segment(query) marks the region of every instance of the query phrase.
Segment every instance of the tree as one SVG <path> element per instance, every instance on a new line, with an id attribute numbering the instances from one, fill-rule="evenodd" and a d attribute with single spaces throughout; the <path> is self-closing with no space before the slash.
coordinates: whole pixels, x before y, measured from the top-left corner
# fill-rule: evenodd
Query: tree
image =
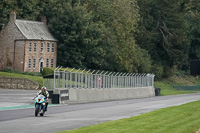
<path id="1" fill-rule="evenodd" d="M 102 34 L 100 29 L 102 25 L 93 22 L 93 17 L 91 13 L 87 12 L 86 6 L 82 3 L 79 1 L 71 1 L 59 0 L 52 4 L 53 5 L 57 5 L 53 7 L 50 8 L 52 9 L 50 14 L 49 26 L 51 30 L 59 41 L 58 54 L 58 64 L 65 66 L 73 67 L 86 68 L 101 68 L 105 53 L 100 42 L 100 38 Z"/>
<path id="2" fill-rule="evenodd" d="M 165 0 L 161 1 L 157 0 L 153 0 L 149 1 L 145 0 L 140 0 L 142 1 L 138 1 L 140 8 L 141 19 L 140 24 L 140 31 L 137 36 L 137 41 L 140 46 L 141 47 L 146 49 L 150 54 L 154 62 L 154 64 L 161 64 L 166 72 L 166 73 L 163 74 L 166 76 L 171 74 L 178 69 L 184 69 L 188 64 L 188 57 L 189 39 L 187 36 L 187 29 L 188 27 L 186 22 L 183 16 L 183 12 L 181 12 L 181 8 L 182 0 L 172 1 L 174 0 Z"/>
<path id="3" fill-rule="evenodd" d="M 188 36 L 189 34 L 190 40 L 190 52 L 189 54 L 190 58 L 196 59 L 197 57 L 199 60 L 200 56 L 200 7 L 199 9 L 200 5 L 200 1 L 196 0 L 189 0 L 186 4 L 186 9 L 185 18 L 188 23 L 189 27 Z"/>
<path id="4" fill-rule="evenodd" d="M 6 24 L 9 20 L 9 15 L 11 11 L 15 9 L 15 3 L 14 5 L 15 1 L 16 0 L 1 0 L 0 3 L 0 24 Z"/>
<path id="5" fill-rule="evenodd" d="M 143 54 L 142 50 L 136 45 L 134 35 L 135 37 L 135 32 L 137 29 L 137 25 L 139 16 L 138 11 L 138 7 L 136 1 L 130 0 L 97 0 L 95 1 L 88 1 L 88 7 L 89 11 L 93 12 L 94 16 L 94 22 L 97 23 L 103 23 L 104 27 L 104 28 L 103 32 L 105 36 L 102 37 L 105 38 L 101 41 L 108 46 L 105 48 L 107 53 L 105 58 L 106 66 L 105 68 L 109 68 L 111 70 L 116 71 L 137 72 L 141 66 L 143 58 L 136 58 L 139 57 L 135 55 L 140 55 L 140 57 L 143 57 L 147 59 L 151 59 L 143 56 L 144 55 L 148 55 L 147 53 Z M 145 65 L 151 65 L 149 64 L 142 64 Z"/>

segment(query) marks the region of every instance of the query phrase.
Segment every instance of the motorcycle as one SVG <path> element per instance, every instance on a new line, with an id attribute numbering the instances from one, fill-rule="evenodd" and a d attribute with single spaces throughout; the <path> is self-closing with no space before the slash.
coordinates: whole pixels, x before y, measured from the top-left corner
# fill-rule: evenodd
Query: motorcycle
<path id="1" fill-rule="evenodd" d="M 35 99 L 35 116 L 37 117 L 39 113 L 41 115 L 39 116 L 43 116 L 45 112 L 46 105 L 45 100 L 45 96 L 43 95 L 38 95 Z"/>

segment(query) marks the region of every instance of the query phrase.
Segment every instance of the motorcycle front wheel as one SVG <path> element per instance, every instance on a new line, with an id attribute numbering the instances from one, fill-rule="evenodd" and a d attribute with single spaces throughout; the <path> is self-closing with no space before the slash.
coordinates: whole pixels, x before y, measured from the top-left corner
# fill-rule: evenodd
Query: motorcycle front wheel
<path id="1" fill-rule="evenodd" d="M 42 113 L 41 111 L 40 116 L 43 116 L 45 112 L 45 109 L 44 108 L 46 107 L 42 106 L 41 107 Z"/>
<path id="2" fill-rule="evenodd" d="M 37 105 L 35 107 L 35 115 L 37 118 L 39 111 L 40 107 L 41 106 Z"/>

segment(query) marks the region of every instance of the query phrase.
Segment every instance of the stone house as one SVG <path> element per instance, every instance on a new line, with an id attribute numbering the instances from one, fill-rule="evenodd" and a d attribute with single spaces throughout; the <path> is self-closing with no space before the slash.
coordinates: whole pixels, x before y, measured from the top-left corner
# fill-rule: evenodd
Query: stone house
<path id="1" fill-rule="evenodd" d="M 13 10 L 10 14 L 10 19 L 9 21 L 0 32 L 0 70 L 3 69 L 11 69 L 17 71 L 19 71 L 40 72 L 41 68 L 44 67 L 56 67 L 57 57 L 57 42 L 58 42 L 52 35 L 49 31 L 46 24 L 46 19 L 47 18 L 43 17 L 43 22 L 39 22 L 26 20 L 22 20 L 16 19 L 16 14 Z"/>

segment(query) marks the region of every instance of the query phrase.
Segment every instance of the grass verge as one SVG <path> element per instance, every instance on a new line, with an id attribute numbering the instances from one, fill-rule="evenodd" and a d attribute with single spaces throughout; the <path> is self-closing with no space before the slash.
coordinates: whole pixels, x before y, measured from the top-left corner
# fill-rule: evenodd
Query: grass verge
<path id="1" fill-rule="evenodd" d="M 17 73 L 2 72 L 0 72 L 0 76 L 2 77 L 6 77 L 21 78 L 26 78 L 34 81 L 38 83 L 40 86 L 41 88 L 43 85 L 43 77 L 41 76 L 34 76 L 28 75 Z"/>
<path id="2" fill-rule="evenodd" d="M 161 80 L 162 81 L 155 81 L 155 87 L 160 88 L 161 88 L 161 94 L 162 96 L 167 95 L 173 95 L 184 94 L 195 93 L 196 91 L 189 90 L 187 91 L 177 90 L 174 88 L 172 87 L 175 85 L 183 85 L 187 86 L 200 84 L 200 79 L 189 75 L 182 75 L 180 76 L 173 76 L 169 78 Z"/>
<path id="3" fill-rule="evenodd" d="M 113 121 L 108 122 L 96 125 L 90 126 L 85 127 L 73 130 L 58 132 L 61 133 L 192 133 L 198 130 L 199 129 L 200 117 L 200 105 L 199 107 L 200 101 L 196 101 L 196 102 L 189 103 L 177 106 L 161 109 L 151 112 L 136 116 L 119 120 Z"/>
<path id="4" fill-rule="evenodd" d="M 175 87 L 174 89 L 172 84 L 170 84 L 166 83 L 162 81 L 163 82 L 155 82 L 155 87 L 160 88 L 161 88 L 161 96 L 170 95 L 174 95 L 185 94 L 196 93 L 196 91 L 186 91 L 176 90 Z"/>

